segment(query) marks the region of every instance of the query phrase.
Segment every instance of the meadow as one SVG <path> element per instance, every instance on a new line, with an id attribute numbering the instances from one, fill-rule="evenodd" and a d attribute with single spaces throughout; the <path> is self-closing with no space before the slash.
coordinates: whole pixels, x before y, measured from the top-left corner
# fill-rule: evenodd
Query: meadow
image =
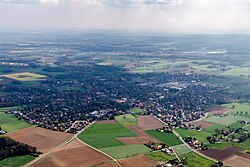
<path id="1" fill-rule="evenodd" d="M 132 115 L 130 114 L 126 114 L 124 115 L 116 116 L 115 119 L 117 121 L 123 125 L 126 126 L 136 126 L 137 120 L 136 122 L 136 118 Z"/>
<path id="2" fill-rule="evenodd" d="M 11 74 L 1 75 L 4 77 L 20 81 L 35 81 L 45 79 L 46 77 L 45 75 L 35 74 L 37 73 L 25 72 L 20 72 L 22 73 L 17 73 Z"/>
<path id="3" fill-rule="evenodd" d="M 182 129 L 176 129 L 176 132 L 183 138 L 187 137 L 191 137 L 196 138 L 199 142 L 203 142 L 204 143 L 208 142 L 206 138 L 208 137 L 206 136 L 210 136 L 213 134 L 208 132 L 202 131 L 198 131 L 190 129 L 186 130 Z"/>
<path id="4" fill-rule="evenodd" d="M 130 145 L 118 146 L 105 148 L 99 149 L 102 151 L 106 153 L 112 157 L 116 159 L 128 158 L 129 157 L 135 156 L 141 154 L 147 153 L 152 151 L 152 150 L 144 145 L 140 144 L 132 144 L 134 145 Z"/>
<path id="5" fill-rule="evenodd" d="M 146 132 L 150 135 L 169 145 L 171 146 L 180 145 L 178 144 L 183 144 L 179 138 L 174 134 L 169 134 L 161 132 L 159 132 L 156 130 L 147 130 Z"/>
<path id="6" fill-rule="evenodd" d="M 22 166 L 26 164 L 34 159 L 35 159 L 35 157 L 30 155 L 26 155 L 24 156 L 20 156 L 10 157 L 5 159 L 1 161 L 0 162 L 0 166 L 5 167 L 18 167 Z"/>
<path id="7" fill-rule="evenodd" d="M 151 159 L 157 162 L 161 161 L 168 162 L 170 160 L 176 159 L 177 158 L 173 155 L 169 155 L 161 151 L 156 151 L 158 152 L 152 152 L 144 155 Z"/>
<path id="8" fill-rule="evenodd" d="M 226 126 L 222 125 L 215 124 L 215 125 L 205 128 L 201 131 L 203 131 L 211 133 L 214 133 L 215 129 L 222 129 L 220 130 L 225 129 L 227 129 Z"/>
<path id="9" fill-rule="evenodd" d="M 203 157 L 193 152 L 188 152 L 190 153 L 182 154 L 180 157 L 180 159 L 185 159 L 187 163 L 188 167 L 209 167 L 214 164 L 214 162 Z"/>
<path id="10" fill-rule="evenodd" d="M 144 114 L 144 110 L 143 110 L 139 108 L 132 108 L 130 111 L 131 114 L 138 115 L 143 115 Z"/>
<path id="11" fill-rule="evenodd" d="M 223 105 L 223 106 L 231 108 L 232 109 L 227 112 L 229 114 L 237 115 L 245 117 L 250 118 L 250 104 L 246 103 L 231 103 L 227 104 Z M 234 105 L 234 109 L 233 107 Z"/>
<path id="12" fill-rule="evenodd" d="M 119 123 L 113 123 L 111 124 L 94 124 L 87 129 L 81 134 L 78 137 L 79 139 L 96 148 L 103 148 L 108 147 L 121 146 L 126 145 L 116 139 L 119 137 L 123 137 L 138 136 Z"/>
<path id="13" fill-rule="evenodd" d="M 238 115 L 228 115 L 226 116 L 222 116 L 224 117 L 218 116 L 211 116 L 204 119 L 204 121 L 213 123 L 222 125 L 227 126 L 228 126 L 238 121 L 246 121 L 250 122 L 250 118 L 248 118 Z"/>
<path id="14" fill-rule="evenodd" d="M 184 154 L 186 154 L 192 151 L 186 144 L 182 144 L 180 145 L 174 146 L 173 148 L 178 157 L 179 157 Z"/>
<path id="15" fill-rule="evenodd" d="M 17 118 L 12 114 L 7 114 L 3 112 L 2 113 L 3 109 L 4 108 L 0 109 L 0 126 L 3 130 L 7 132 L 11 132 L 19 130 L 26 128 L 33 126 L 24 121 L 20 120 Z"/>

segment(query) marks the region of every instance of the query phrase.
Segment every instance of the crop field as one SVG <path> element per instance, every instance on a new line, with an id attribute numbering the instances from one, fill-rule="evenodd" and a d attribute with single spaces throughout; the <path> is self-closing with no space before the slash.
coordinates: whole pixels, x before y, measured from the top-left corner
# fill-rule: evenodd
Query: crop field
<path id="1" fill-rule="evenodd" d="M 250 132 L 250 125 L 246 126 L 242 129 L 248 130 L 246 131 Z"/>
<path id="2" fill-rule="evenodd" d="M 161 161 L 165 161 L 166 162 L 170 160 L 176 159 L 177 158 L 173 155 L 169 155 L 161 151 L 156 151 L 158 152 L 152 152 L 148 154 L 146 154 L 144 155 L 151 159 L 157 162 Z"/>
<path id="3" fill-rule="evenodd" d="M 141 129 L 146 130 L 150 130 L 159 128 L 163 127 L 163 126 L 162 122 L 161 122 L 152 116 L 150 115 L 146 115 L 144 116 L 137 116 L 137 126 Z"/>
<path id="4" fill-rule="evenodd" d="M 236 155 L 232 156 L 228 158 L 223 161 L 225 164 L 229 164 L 228 165 L 237 167 L 238 165 L 239 167 L 248 166 L 250 164 L 250 160 L 247 158 L 246 158 L 239 156 Z"/>
<path id="5" fill-rule="evenodd" d="M 239 124 L 241 123 L 238 122 L 234 123 L 230 125 L 229 124 L 230 128 L 238 129 L 244 127 L 242 126 L 246 126 L 243 124 Z"/>
<path id="6" fill-rule="evenodd" d="M 213 123 L 222 125 L 227 126 L 228 126 L 238 121 L 249 121 L 250 123 L 250 118 L 242 117 L 244 116 L 234 115 L 228 115 L 223 117 L 217 116 L 211 116 L 209 117 L 204 119 L 204 121 L 210 122 Z"/>
<path id="7" fill-rule="evenodd" d="M 183 144 L 175 146 L 173 148 L 175 152 L 178 156 L 180 156 L 184 154 L 188 153 L 192 151 L 186 144 Z"/>
<path id="8" fill-rule="evenodd" d="M 126 158 L 142 154 L 147 153 L 152 151 L 152 150 L 144 145 L 140 144 L 135 144 L 131 145 L 117 146 L 114 147 L 102 148 L 100 150 L 106 153 L 112 157 L 116 159 L 119 159 Z"/>
<path id="9" fill-rule="evenodd" d="M 203 157 L 202 157 L 199 155 L 193 152 L 188 152 L 190 153 L 183 154 L 179 157 L 182 159 L 185 159 L 187 163 L 188 167 L 210 167 L 213 163 L 214 165 L 214 162 Z"/>
<path id="10" fill-rule="evenodd" d="M 246 76 L 250 75 L 250 68 L 248 67 L 236 67 L 232 69 L 222 73 L 221 75 L 230 76 L 235 76 L 246 75 Z"/>
<path id="11" fill-rule="evenodd" d="M 183 144 L 179 138 L 174 134 L 166 134 L 168 133 L 159 132 L 156 130 L 147 130 L 146 132 L 152 136 L 167 144 L 171 146 L 180 145 L 178 144 Z"/>
<path id="12" fill-rule="evenodd" d="M 116 138 L 123 137 L 137 136 L 136 134 L 132 132 L 128 129 L 119 123 L 113 123 L 109 124 L 103 123 L 94 124 L 87 129 L 81 134 L 78 137 L 79 139 L 96 148 L 104 148 L 106 147 L 121 146 L 125 144 L 121 142 Z"/>
<path id="13" fill-rule="evenodd" d="M 223 105 L 226 107 L 232 108 L 231 109 L 228 113 L 228 114 L 232 114 L 241 116 L 245 117 L 250 118 L 250 104 L 246 103 L 231 103 Z M 231 107 L 235 106 L 234 107 L 234 108 Z"/>
<path id="14" fill-rule="evenodd" d="M 191 124 L 195 126 L 199 126 L 203 128 L 205 128 L 213 126 L 215 124 L 207 122 L 200 120 L 201 121 L 192 122 Z"/>
<path id="15" fill-rule="evenodd" d="M 118 161 L 122 166 L 123 167 L 152 167 L 157 165 L 157 163 L 146 156 L 144 155 L 140 155 L 138 156 L 132 157 L 124 159 Z"/>
<path id="16" fill-rule="evenodd" d="M 126 114 L 124 115 L 117 116 L 115 117 L 116 121 L 117 121 L 123 125 L 126 126 L 136 126 L 136 122 L 137 122 L 135 117 L 133 115 L 129 114 Z"/>
<path id="17" fill-rule="evenodd" d="M 24 156 L 17 156 L 4 159 L 5 160 L 0 161 L 0 166 L 5 167 L 18 167 L 22 166 L 26 164 L 36 158 L 34 156 L 26 155 Z"/>
<path id="18" fill-rule="evenodd" d="M 188 137 L 192 137 L 196 138 L 199 142 L 204 142 L 204 143 L 208 142 L 206 138 L 207 136 L 211 136 L 212 134 L 208 132 L 202 131 L 198 131 L 190 129 L 189 130 L 177 129 L 176 128 L 176 132 L 179 133 L 182 138 Z"/>
<path id="19" fill-rule="evenodd" d="M 50 151 L 66 141 L 71 137 L 73 136 L 72 134 L 61 132 L 49 130 L 44 128 L 36 127 L 32 127 L 28 128 L 16 131 L 17 132 L 10 133 L 5 136 L 7 136 L 19 142 L 27 144 L 37 148 L 37 149 L 43 153 L 49 152 Z"/>
<path id="20" fill-rule="evenodd" d="M 247 140 L 246 141 L 242 143 L 232 142 L 234 141 L 225 142 L 210 144 L 208 144 L 208 147 L 211 148 L 218 149 L 222 149 L 230 146 L 234 146 L 240 148 L 244 150 L 250 150 L 250 141 L 249 139 Z"/>
<path id="21" fill-rule="evenodd" d="M 31 166 L 34 167 L 43 167 L 48 166 L 52 167 L 65 166 L 79 167 L 86 166 L 98 166 L 98 165 L 102 166 L 102 164 L 107 164 L 111 167 L 116 167 L 117 165 L 110 158 L 103 154 L 85 145 L 79 141 L 77 140 L 73 140 L 72 142 L 68 144 L 57 150 L 51 154 L 40 160 Z"/>
<path id="22" fill-rule="evenodd" d="M 7 132 L 11 132 L 23 129 L 29 127 L 33 126 L 24 121 L 20 120 L 17 118 L 12 114 L 7 114 L 3 112 L 0 111 L 0 127 L 6 131 Z M 1 110 L 3 110 L 2 108 Z"/>
<path id="23" fill-rule="evenodd" d="M 222 129 L 220 130 L 225 129 L 227 129 L 226 126 L 222 125 L 215 124 L 215 125 L 205 128 L 201 131 L 203 131 L 211 133 L 214 133 L 215 129 Z"/>
<path id="24" fill-rule="evenodd" d="M 1 75 L 4 77 L 20 81 L 35 81 L 45 79 L 46 77 L 45 75 L 35 74 L 37 73 L 25 72 L 20 72 L 22 73 L 17 73 L 13 74 Z"/>

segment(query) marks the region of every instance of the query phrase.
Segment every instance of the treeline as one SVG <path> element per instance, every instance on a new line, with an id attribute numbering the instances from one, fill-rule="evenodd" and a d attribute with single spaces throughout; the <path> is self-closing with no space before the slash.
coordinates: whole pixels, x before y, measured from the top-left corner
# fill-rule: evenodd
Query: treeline
<path id="1" fill-rule="evenodd" d="M 8 137 L 0 137 L 0 160 L 2 160 L 9 157 L 24 155 L 32 155 L 36 156 L 40 154 L 35 147 L 30 146 L 26 144 L 20 143 Z"/>

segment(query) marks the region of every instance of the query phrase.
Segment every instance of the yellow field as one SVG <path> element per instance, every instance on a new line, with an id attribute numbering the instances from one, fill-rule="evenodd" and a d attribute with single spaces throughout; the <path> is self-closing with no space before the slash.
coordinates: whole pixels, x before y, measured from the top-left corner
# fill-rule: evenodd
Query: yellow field
<path id="1" fill-rule="evenodd" d="M 38 74 L 27 72 L 21 72 L 23 73 L 19 73 L 4 75 L 1 76 L 4 77 L 20 81 L 34 81 L 44 79 L 46 78 L 46 76 Z"/>

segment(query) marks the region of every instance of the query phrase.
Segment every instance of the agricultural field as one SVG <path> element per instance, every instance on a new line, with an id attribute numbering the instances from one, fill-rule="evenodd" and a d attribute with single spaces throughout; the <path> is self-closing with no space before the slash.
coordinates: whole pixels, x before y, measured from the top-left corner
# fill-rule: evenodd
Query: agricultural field
<path id="1" fill-rule="evenodd" d="M 226 107 L 232 108 L 231 109 L 228 113 L 229 114 L 237 115 L 245 117 L 250 118 L 250 104 L 246 103 L 231 103 L 223 105 Z M 233 107 L 234 105 L 234 109 Z"/>
<path id="2" fill-rule="evenodd" d="M 185 159 L 187 163 L 188 167 L 210 167 L 213 163 L 214 165 L 214 162 L 203 157 L 193 152 L 188 152 L 190 153 L 182 154 L 180 157 L 180 159 Z"/>
<path id="3" fill-rule="evenodd" d="M 239 124 L 241 123 L 237 122 L 235 123 L 234 123 L 228 126 L 231 128 L 236 129 L 237 129 L 241 128 L 246 125 L 242 124 Z"/>
<path id="4" fill-rule="evenodd" d="M 35 74 L 37 73 L 26 72 L 22 72 L 20 73 L 16 73 L 12 74 L 2 75 L 2 77 L 4 77 L 20 81 L 35 81 L 45 79 L 46 77 L 45 75 Z"/>
<path id="5" fill-rule="evenodd" d="M 125 114 L 125 115 L 116 116 L 115 119 L 115 120 L 125 126 L 136 126 L 136 122 L 137 122 L 135 117 L 133 115 L 129 114 Z"/>
<path id="6" fill-rule="evenodd" d="M 152 167 L 157 165 L 157 163 L 146 156 L 144 155 L 140 155 L 138 156 L 132 157 L 123 159 L 118 161 L 122 166 L 123 167 Z"/>
<path id="7" fill-rule="evenodd" d="M 215 129 L 222 129 L 220 130 L 225 129 L 227 129 L 226 126 L 222 125 L 215 124 L 215 125 L 205 128 L 201 131 L 203 131 L 211 133 L 214 133 Z"/>
<path id="8" fill-rule="evenodd" d="M 79 139 L 96 148 L 103 148 L 108 147 L 121 146 L 125 144 L 121 142 L 116 138 L 123 137 L 128 137 L 137 136 L 136 134 L 132 132 L 128 129 L 119 123 L 113 123 L 109 124 L 103 123 L 97 123 L 99 124 L 94 124 L 87 129 L 81 134 L 78 137 Z"/>
<path id="9" fill-rule="evenodd" d="M 116 163 L 111 160 L 112 159 L 103 154 L 85 145 L 79 141 L 75 140 L 70 143 L 66 145 L 49 155 L 30 166 L 35 167 L 44 167 L 49 165 L 50 167 L 67 166 L 77 167 L 88 166 L 99 166 L 106 165 L 109 167 L 116 167 L 117 165 Z"/>
<path id="10" fill-rule="evenodd" d="M 35 157 L 30 155 L 27 155 L 23 156 L 18 156 L 7 158 L 1 161 L 0 162 L 0 166 L 5 167 L 18 167 L 22 166 L 26 164 L 34 159 L 35 159 Z"/>
<path id="11" fill-rule="evenodd" d="M 147 130 L 146 132 L 152 136 L 167 144 L 171 146 L 180 145 L 178 144 L 183 144 L 179 138 L 174 134 L 166 134 L 168 133 L 159 132 L 156 130 Z"/>
<path id="12" fill-rule="evenodd" d="M 196 138 L 199 142 L 203 142 L 204 143 L 208 142 L 206 138 L 208 137 L 206 136 L 210 136 L 213 134 L 208 132 L 202 131 L 198 131 L 190 129 L 186 130 L 182 129 L 176 129 L 176 132 L 183 138 L 187 137 L 191 137 Z"/>
<path id="13" fill-rule="evenodd" d="M 152 152 L 144 155 L 151 159 L 157 162 L 162 161 L 166 162 L 170 160 L 176 159 L 177 158 L 173 155 L 169 155 L 161 151 L 156 151 L 158 152 Z"/>
<path id="14" fill-rule="evenodd" d="M 235 142 L 231 141 L 218 143 L 211 144 L 208 144 L 208 147 L 211 148 L 218 149 L 222 149 L 230 146 L 234 146 L 240 148 L 244 150 L 250 150 L 250 142 L 249 142 L 250 140 L 249 139 L 245 141 L 246 142 L 240 143 Z"/>
<path id="15" fill-rule="evenodd" d="M 211 116 L 204 119 L 204 121 L 213 123 L 222 125 L 227 126 L 228 126 L 238 121 L 249 121 L 250 123 L 250 118 L 248 118 L 238 115 L 229 115 L 225 116 Z"/>
<path id="16" fill-rule="evenodd" d="M 10 108 L 1 108 L 0 111 L 0 126 L 3 130 L 7 132 L 11 132 L 19 130 L 33 126 L 24 121 L 20 120 L 17 118 L 12 114 L 7 114 L 2 111 L 6 109 L 12 109 Z M 17 107 L 13 107 L 11 108 L 15 108 Z"/>
<path id="17" fill-rule="evenodd" d="M 250 125 L 246 125 L 248 126 L 243 127 L 243 129 L 248 130 L 246 131 L 250 132 Z"/>
<path id="18" fill-rule="evenodd" d="M 140 129 L 145 130 L 151 130 L 163 127 L 164 126 L 163 123 L 158 120 L 152 116 L 150 115 L 147 115 L 143 116 L 137 116 L 137 125 Z"/>
<path id="19" fill-rule="evenodd" d="M 135 144 L 131 145 L 117 146 L 114 147 L 102 148 L 100 150 L 106 153 L 112 157 L 116 159 L 128 158 L 129 157 L 135 156 L 146 153 L 151 152 L 152 150 L 144 145 L 140 144 Z"/>
<path id="20" fill-rule="evenodd" d="M 66 133 L 62 132 L 54 131 L 43 128 L 37 127 L 29 127 L 31 128 L 27 128 L 11 133 L 5 135 L 19 142 L 24 143 L 37 148 L 39 152 L 46 153 L 50 151 L 54 148 L 65 142 L 73 136 L 73 134 Z"/>
<path id="21" fill-rule="evenodd" d="M 188 153 L 192 151 L 186 144 L 182 144 L 180 145 L 174 146 L 173 148 L 175 152 L 177 155 L 178 156 L 180 156 L 184 154 Z"/>

